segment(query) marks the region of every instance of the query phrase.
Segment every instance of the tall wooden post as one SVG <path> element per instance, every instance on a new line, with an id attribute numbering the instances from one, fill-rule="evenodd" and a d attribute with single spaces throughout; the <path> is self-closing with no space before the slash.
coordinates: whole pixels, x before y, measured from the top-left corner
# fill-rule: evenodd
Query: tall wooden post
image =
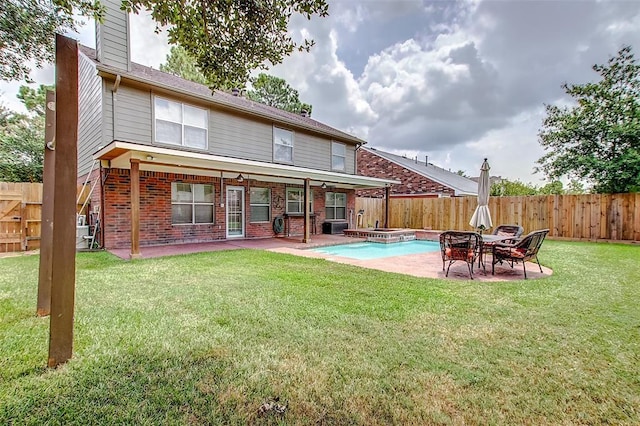
<path id="1" fill-rule="evenodd" d="M 131 164 L 130 171 L 131 219 L 131 249 L 130 258 L 135 259 L 141 257 L 139 242 L 140 228 L 140 196 L 139 173 L 139 160 L 131 158 L 130 163 Z"/>
<path id="2" fill-rule="evenodd" d="M 53 203 L 55 160 L 55 135 L 56 129 L 55 122 L 56 118 L 55 113 L 55 92 L 51 91 L 47 91 L 46 95 L 45 136 L 44 153 L 43 176 L 43 193 L 41 219 L 41 228 L 39 270 L 38 292 L 37 299 L 37 316 L 46 316 L 50 314 L 51 302 L 51 284 L 53 243 L 52 239 L 53 233 Z"/>
<path id="3" fill-rule="evenodd" d="M 48 366 L 54 367 L 65 362 L 71 358 L 73 350 L 73 333 L 75 286 L 76 195 L 77 179 L 78 87 L 78 49 L 76 41 L 60 35 L 56 35 L 56 100 L 58 107 L 56 111 L 54 192 L 52 246 L 56 248 L 52 253 L 50 333 Z"/>
<path id="4" fill-rule="evenodd" d="M 310 180 L 308 177 L 304 182 L 304 232 L 303 243 L 307 243 L 310 242 L 310 198 L 311 200 L 310 193 Z"/>
<path id="5" fill-rule="evenodd" d="M 389 228 L 390 207 L 390 190 L 392 189 L 388 185 L 385 189 L 385 215 L 384 228 Z"/>

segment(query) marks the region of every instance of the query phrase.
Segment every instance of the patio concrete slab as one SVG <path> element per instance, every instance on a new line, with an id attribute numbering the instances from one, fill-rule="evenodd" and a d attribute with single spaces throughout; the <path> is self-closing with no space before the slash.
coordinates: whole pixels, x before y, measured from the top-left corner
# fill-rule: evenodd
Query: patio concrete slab
<path id="1" fill-rule="evenodd" d="M 303 243 L 301 238 L 291 237 L 267 238 L 227 240 L 211 242 L 174 244 L 151 246 L 144 246 L 140 248 L 141 258 L 150 258 L 204 252 L 210 252 L 222 250 L 247 249 L 270 249 L 283 247 L 300 248 L 309 248 L 329 245 L 342 244 L 359 241 L 365 241 L 361 239 L 347 238 L 340 235 L 333 235 L 321 234 L 312 236 L 309 243 Z M 123 259 L 130 259 L 130 248 L 124 248 L 122 249 L 112 249 L 108 251 Z"/>
<path id="2" fill-rule="evenodd" d="M 224 250 L 249 249 L 259 249 L 305 257 L 322 258 L 330 261 L 372 269 L 409 275 L 418 277 L 460 280 L 469 280 L 468 266 L 463 262 L 456 262 L 451 265 L 448 278 L 442 268 L 442 260 L 439 252 L 408 255 L 369 260 L 358 260 L 307 250 L 316 247 L 340 244 L 345 244 L 364 241 L 363 239 L 347 237 L 340 235 L 319 234 L 312 236 L 309 243 L 303 243 L 300 237 L 227 240 L 218 242 L 192 243 L 141 247 L 141 258 L 148 258 Z M 496 275 L 491 275 L 491 264 L 487 258 L 487 272 L 482 269 L 474 268 L 474 280 L 491 282 L 496 281 L 524 280 L 522 265 L 518 263 L 513 269 L 506 264 L 496 266 Z M 553 273 L 550 269 L 543 267 L 543 274 L 539 270 L 538 265 L 528 262 L 527 267 L 527 275 L 529 279 L 537 279 L 547 277 Z M 123 259 L 130 259 L 130 249 L 116 249 L 109 252 Z"/>
<path id="3" fill-rule="evenodd" d="M 435 252 L 389 257 L 381 259 L 359 260 L 316 252 L 314 251 L 288 247 L 273 248 L 270 251 L 307 257 L 320 258 L 335 262 L 388 272 L 392 272 L 420 277 L 459 280 L 470 280 L 467 264 L 463 262 L 456 262 L 451 265 L 447 278 L 442 268 L 442 258 L 440 252 Z M 486 263 L 486 271 L 482 268 L 475 267 L 473 273 L 473 279 L 479 281 L 487 281 L 491 282 L 500 281 L 524 280 L 522 264 L 517 264 L 512 269 L 508 264 L 496 265 L 494 276 L 491 272 L 490 257 Z M 552 270 L 543 266 L 542 274 L 536 263 L 527 262 L 527 279 L 537 279 L 547 277 L 552 274 Z"/>

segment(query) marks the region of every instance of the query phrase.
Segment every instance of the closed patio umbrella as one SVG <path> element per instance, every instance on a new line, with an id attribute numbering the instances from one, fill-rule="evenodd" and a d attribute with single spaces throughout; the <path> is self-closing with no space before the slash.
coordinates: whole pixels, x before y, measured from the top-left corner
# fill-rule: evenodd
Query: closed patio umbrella
<path id="1" fill-rule="evenodd" d="M 490 167 L 486 158 L 485 158 L 481 168 L 481 172 L 478 181 L 478 205 L 469 223 L 473 228 L 483 230 L 492 227 L 491 215 L 488 206 L 490 191 L 490 184 L 489 173 Z"/>

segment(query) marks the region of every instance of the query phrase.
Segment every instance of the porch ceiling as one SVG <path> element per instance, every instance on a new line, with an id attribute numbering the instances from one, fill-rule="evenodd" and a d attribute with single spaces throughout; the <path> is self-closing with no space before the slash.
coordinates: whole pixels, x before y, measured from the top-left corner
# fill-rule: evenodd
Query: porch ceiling
<path id="1" fill-rule="evenodd" d="M 208 176 L 230 178 L 235 178 L 241 173 L 245 179 L 256 179 L 261 181 L 291 183 L 300 184 L 307 178 L 311 179 L 311 186 L 318 186 L 324 183 L 330 187 L 348 189 L 363 189 L 384 187 L 401 182 L 390 179 L 384 179 L 317 170 L 307 168 L 240 159 L 209 154 L 191 152 L 119 141 L 114 141 L 94 154 L 94 159 L 108 161 L 110 168 L 130 169 L 130 160 L 138 160 L 140 164 L 140 170 Z"/>

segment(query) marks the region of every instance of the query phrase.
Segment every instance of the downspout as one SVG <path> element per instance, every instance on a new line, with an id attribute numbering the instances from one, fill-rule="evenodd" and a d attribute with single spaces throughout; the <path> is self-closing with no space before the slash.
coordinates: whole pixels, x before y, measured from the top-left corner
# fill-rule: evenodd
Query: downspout
<path id="1" fill-rule="evenodd" d="M 116 109 L 117 97 L 117 93 L 121 80 L 121 75 L 117 74 L 115 82 L 111 90 L 112 94 L 112 139 L 117 141 L 116 134 Z"/>
<path id="2" fill-rule="evenodd" d="M 105 183 L 109 173 L 110 163 L 105 170 L 104 165 L 102 160 L 100 164 L 101 192 L 100 223 L 100 228 L 101 237 L 100 241 L 103 248 L 105 247 L 106 243 L 105 239 L 106 235 L 105 223 L 106 209 L 106 198 Z M 112 141 L 116 139 L 116 106 L 117 96 L 116 96 L 121 80 L 121 75 L 117 73 L 114 85 L 111 89 L 112 97 Z"/>
<path id="3" fill-rule="evenodd" d="M 359 148 L 361 148 L 363 144 L 361 143 L 357 143 L 354 152 L 354 174 L 357 175 L 358 175 L 357 161 L 357 157 Z"/>

